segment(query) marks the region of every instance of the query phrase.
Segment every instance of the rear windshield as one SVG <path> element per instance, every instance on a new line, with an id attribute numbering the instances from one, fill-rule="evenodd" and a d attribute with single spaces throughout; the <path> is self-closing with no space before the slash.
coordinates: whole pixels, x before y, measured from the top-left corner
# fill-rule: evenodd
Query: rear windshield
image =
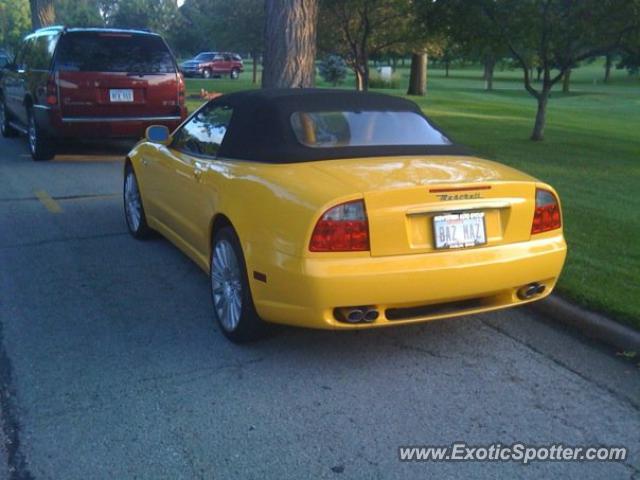
<path id="1" fill-rule="evenodd" d="M 63 71 L 120 72 L 135 73 L 171 73 L 175 72 L 174 62 L 171 54 L 165 44 L 159 36 L 151 35 L 112 33 L 78 32 L 64 35 L 56 55 L 56 69 Z"/>
<path id="2" fill-rule="evenodd" d="M 291 124 L 298 141 L 304 145 L 316 148 L 382 146 L 448 145 L 452 142 L 441 132 L 431 125 L 426 118 L 414 112 L 408 111 L 334 111 L 332 112 L 294 112 L 291 117 Z"/>

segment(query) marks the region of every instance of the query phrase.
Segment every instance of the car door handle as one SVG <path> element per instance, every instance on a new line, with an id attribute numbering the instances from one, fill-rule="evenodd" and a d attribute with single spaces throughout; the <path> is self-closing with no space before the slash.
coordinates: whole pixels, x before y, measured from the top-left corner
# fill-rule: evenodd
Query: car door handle
<path id="1" fill-rule="evenodd" d="M 146 158 L 142 158 L 142 164 L 146 166 L 147 165 L 149 164 L 149 160 Z"/>

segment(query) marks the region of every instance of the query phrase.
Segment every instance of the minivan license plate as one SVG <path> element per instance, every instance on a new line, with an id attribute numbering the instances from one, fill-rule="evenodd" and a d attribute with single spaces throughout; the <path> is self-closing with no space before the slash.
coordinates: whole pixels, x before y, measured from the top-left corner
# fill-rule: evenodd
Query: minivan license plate
<path id="1" fill-rule="evenodd" d="M 482 212 L 472 212 L 468 213 L 450 213 L 433 217 L 433 224 L 436 249 L 444 249 L 472 247 L 486 243 L 485 214 Z"/>
<path id="2" fill-rule="evenodd" d="M 133 89 L 110 89 L 109 93 L 111 102 L 134 102 L 133 93 Z"/>

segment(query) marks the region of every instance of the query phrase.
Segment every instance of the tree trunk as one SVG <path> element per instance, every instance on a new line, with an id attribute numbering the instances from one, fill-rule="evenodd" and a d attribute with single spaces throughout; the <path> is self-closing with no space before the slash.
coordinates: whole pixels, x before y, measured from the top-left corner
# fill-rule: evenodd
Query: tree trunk
<path id="1" fill-rule="evenodd" d="M 368 62 L 367 60 L 362 60 L 357 64 L 355 65 L 354 70 L 356 81 L 356 91 L 368 91 L 369 87 L 369 82 L 370 74 Z"/>
<path id="2" fill-rule="evenodd" d="M 401 59 L 401 64 L 404 68 L 405 64 L 405 59 L 404 54 Z"/>
<path id="3" fill-rule="evenodd" d="M 536 141 L 542 141 L 544 138 L 544 132 L 546 120 L 546 113 L 547 105 L 550 91 L 545 88 L 540 92 L 538 99 L 538 103 L 537 110 L 534 127 L 531 137 L 531 140 Z"/>
<path id="4" fill-rule="evenodd" d="M 423 96 L 426 94 L 427 84 L 427 54 L 423 52 L 419 53 L 413 53 L 411 58 L 410 75 L 409 87 L 407 93 L 409 95 Z"/>
<path id="5" fill-rule="evenodd" d="M 542 71 L 543 71 L 542 67 L 536 67 L 537 73 L 537 81 L 540 82 L 541 80 Z"/>
<path id="6" fill-rule="evenodd" d="M 252 82 L 253 84 L 257 84 L 257 73 L 258 67 L 257 69 L 258 60 L 258 56 L 259 56 L 257 52 L 253 51 L 251 54 L 253 64 L 252 69 Z"/>
<path id="7" fill-rule="evenodd" d="M 493 81 L 495 65 L 495 58 L 489 54 L 485 59 L 484 64 L 484 72 L 485 90 L 490 92 L 493 88 Z"/>
<path id="8" fill-rule="evenodd" d="M 572 70 L 570 69 L 568 70 L 567 70 L 563 76 L 563 93 L 567 94 L 570 93 L 570 84 L 571 74 Z"/>
<path id="9" fill-rule="evenodd" d="M 265 29 L 265 45 L 262 84 L 262 88 L 292 88 L 313 87 L 315 83 L 316 33 L 318 7 L 317 0 L 266 0 L 265 5 L 266 22 Z"/>
<path id="10" fill-rule="evenodd" d="M 353 71 L 355 72 L 356 88 L 357 91 L 363 91 L 364 89 L 364 73 L 358 68 L 357 68 Z"/>
<path id="11" fill-rule="evenodd" d="M 392 69 L 394 73 L 397 70 L 398 60 L 397 56 L 395 55 L 393 55 L 392 58 Z"/>
<path id="12" fill-rule="evenodd" d="M 605 60 L 605 71 L 604 82 L 607 83 L 610 81 L 610 76 L 612 65 L 612 56 L 611 54 L 607 54 Z"/>
<path id="13" fill-rule="evenodd" d="M 54 0 L 30 0 L 32 27 L 34 30 L 54 24 L 55 20 Z"/>

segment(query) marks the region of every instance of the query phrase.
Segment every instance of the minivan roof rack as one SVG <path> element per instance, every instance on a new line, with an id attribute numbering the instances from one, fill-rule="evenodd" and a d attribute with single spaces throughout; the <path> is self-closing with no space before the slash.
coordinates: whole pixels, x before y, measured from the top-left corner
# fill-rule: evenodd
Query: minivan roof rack
<path id="1" fill-rule="evenodd" d="M 35 33 L 42 32 L 52 30 L 65 30 L 66 28 L 66 26 L 62 25 L 51 25 L 53 26 L 48 26 L 35 30 L 34 34 Z"/>

